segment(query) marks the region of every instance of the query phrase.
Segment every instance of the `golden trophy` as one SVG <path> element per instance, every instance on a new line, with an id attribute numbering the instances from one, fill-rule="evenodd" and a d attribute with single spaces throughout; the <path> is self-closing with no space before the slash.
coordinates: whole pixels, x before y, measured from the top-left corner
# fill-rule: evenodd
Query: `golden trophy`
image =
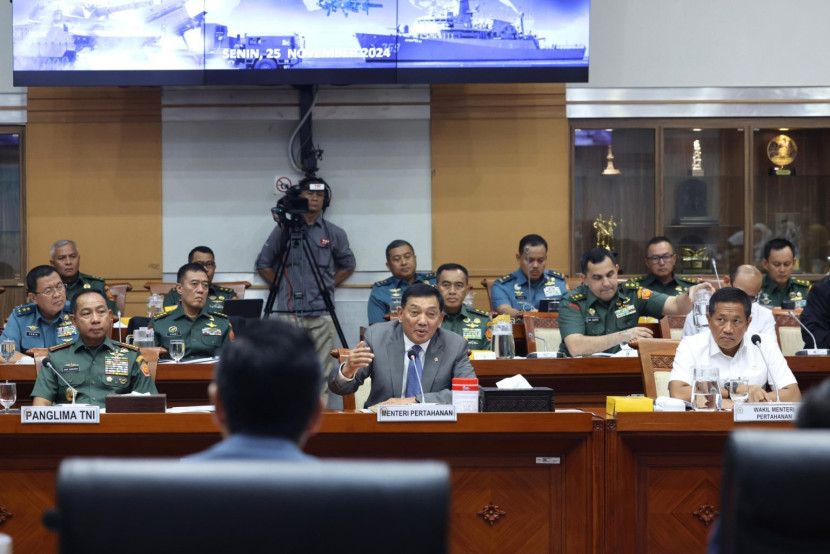
<path id="1" fill-rule="evenodd" d="M 775 166 L 769 170 L 769 175 L 786 176 L 795 175 L 795 167 L 790 167 L 797 155 L 797 145 L 789 136 L 781 134 L 775 137 L 767 144 L 767 155 L 770 160 Z"/>
<path id="2" fill-rule="evenodd" d="M 614 230 L 618 225 L 620 221 L 615 221 L 613 215 L 607 220 L 603 219 L 602 214 L 599 214 L 597 218 L 593 223 L 593 227 L 596 232 L 596 243 L 597 247 L 604 248 L 612 252 L 614 251 Z"/>

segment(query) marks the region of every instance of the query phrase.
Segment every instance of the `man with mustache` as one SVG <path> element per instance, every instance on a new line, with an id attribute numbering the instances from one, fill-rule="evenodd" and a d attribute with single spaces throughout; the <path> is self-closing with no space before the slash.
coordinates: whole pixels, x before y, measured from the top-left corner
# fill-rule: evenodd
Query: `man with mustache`
<path id="1" fill-rule="evenodd" d="M 699 290 L 704 289 L 715 292 L 710 283 L 699 283 L 678 296 L 669 296 L 643 288 L 634 283 L 618 284 L 618 266 L 612 253 L 603 248 L 594 248 L 583 255 L 581 261 L 583 284 L 568 293 L 560 303 L 559 322 L 562 339 L 560 350 L 569 356 L 585 356 L 600 352 L 613 353 L 619 351 L 621 342 L 637 338 L 650 338 L 654 335 L 650 329 L 637 326 L 640 315 L 659 317 L 663 315 L 686 315 L 692 308 L 694 294 Z"/>
<path id="2" fill-rule="evenodd" d="M 515 255 L 520 268 L 497 280 L 493 285 L 491 293 L 491 301 L 493 309 L 500 314 L 514 316 L 522 311 L 536 311 L 543 299 L 560 299 L 567 291 L 567 285 L 563 274 L 552 270 L 546 270 L 548 246 L 544 238 L 535 234 L 524 236 L 519 242 L 519 252 Z"/>

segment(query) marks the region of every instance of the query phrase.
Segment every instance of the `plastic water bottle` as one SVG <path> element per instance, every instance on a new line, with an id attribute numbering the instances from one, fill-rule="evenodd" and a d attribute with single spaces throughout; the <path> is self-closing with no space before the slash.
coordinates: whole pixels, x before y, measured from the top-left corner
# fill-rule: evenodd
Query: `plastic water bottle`
<path id="1" fill-rule="evenodd" d="M 708 313 L 709 302 L 711 298 L 711 294 L 707 289 L 702 289 L 695 292 L 694 296 L 693 315 L 695 327 L 699 330 L 704 328 L 708 328 L 708 321 L 707 317 Z"/>

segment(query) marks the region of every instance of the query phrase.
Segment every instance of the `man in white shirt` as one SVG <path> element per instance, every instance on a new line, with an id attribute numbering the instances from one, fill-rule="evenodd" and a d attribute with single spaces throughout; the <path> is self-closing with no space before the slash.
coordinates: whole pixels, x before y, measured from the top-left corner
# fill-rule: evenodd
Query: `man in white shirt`
<path id="1" fill-rule="evenodd" d="M 777 341 L 777 337 L 774 317 L 769 309 L 764 308 L 757 302 L 762 286 L 763 276 L 755 266 L 749 265 L 740 265 L 732 272 L 729 278 L 729 284 L 744 291 L 749 297 L 752 303 L 750 315 L 751 319 L 746 332 L 750 337 L 755 334 L 768 335 L 771 340 Z M 698 329 L 694 323 L 694 316 L 693 311 L 687 315 L 682 334 L 683 338 L 702 332 L 709 332 L 705 327 Z"/>
<path id="2" fill-rule="evenodd" d="M 669 383 L 669 389 L 671 397 L 690 401 L 695 368 L 714 367 L 718 369 L 721 384 L 729 379 L 744 378 L 749 381 L 749 402 L 776 401 L 776 387 L 782 401 L 800 401 L 801 394 L 795 378 L 775 340 L 765 335 L 758 335 L 762 341 L 756 345 L 751 343 L 752 335 L 747 335 L 746 331 L 751 321 L 751 300 L 745 292 L 735 287 L 729 287 L 717 291 L 710 300 L 708 321 L 710 333 L 702 333 L 682 339 L 676 353 Z M 727 390 L 722 387 L 723 407 L 728 409 L 732 404 Z M 771 392 L 765 391 L 769 375 L 770 381 Z"/>

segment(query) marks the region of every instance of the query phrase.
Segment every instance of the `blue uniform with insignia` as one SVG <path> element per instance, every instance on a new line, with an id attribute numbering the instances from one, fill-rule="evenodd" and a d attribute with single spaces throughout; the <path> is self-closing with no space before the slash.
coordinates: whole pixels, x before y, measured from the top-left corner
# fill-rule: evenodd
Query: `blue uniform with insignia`
<path id="1" fill-rule="evenodd" d="M 127 394 L 133 391 L 147 393 L 157 394 L 157 389 L 150 375 L 149 367 L 137 347 L 113 341 L 107 336 L 103 343 L 96 347 L 88 347 L 79 339 L 74 342 L 52 347 L 49 351 L 49 356 L 53 366 L 68 383 L 77 390 L 76 403 L 85 403 L 105 407 L 106 396 L 110 394 Z M 55 404 L 70 404 L 72 399 L 71 391 L 48 368 L 40 368 L 31 396 L 43 398 Z"/>
<path id="2" fill-rule="evenodd" d="M 156 345 L 168 349 L 168 354 L 164 357 L 169 360 L 170 340 L 184 340 L 185 346 L 185 354 L 183 360 L 202 358 L 216 356 L 220 347 L 233 338 L 233 332 L 232 327 L 226 315 L 218 312 L 209 312 L 204 307 L 194 319 L 187 316 L 180 304 L 177 308 L 171 311 L 157 315 L 150 324 L 154 332 L 154 341 Z"/>
<path id="3" fill-rule="evenodd" d="M 480 310 L 462 305 L 458 314 L 449 314 L 445 312 L 441 328 L 453 332 L 462 336 L 467 340 L 469 349 L 474 350 L 489 350 L 491 347 L 491 332 L 488 326 L 491 319 L 488 313 Z"/>
<path id="4" fill-rule="evenodd" d="M 368 318 L 369 324 L 377 323 L 385 321 L 384 316 L 390 313 L 390 301 L 392 297 L 402 298 L 403 291 L 411 284 L 405 281 L 392 276 L 384 280 L 374 283 L 370 296 L 368 304 Z M 413 283 L 423 283 L 429 285 L 434 286 L 436 282 L 435 274 L 431 272 L 427 273 L 418 273 L 416 272 Z"/>
<path id="5" fill-rule="evenodd" d="M 540 279 L 528 285 L 528 278 L 519 268 L 513 272 L 497 280 L 493 285 L 491 293 L 491 301 L 493 310 L 497 310 L 498 306 L 508 304 L 514 309 L 522 311 L 530 311 L 532 307 L 538 309 L 542 299 L 561 299 L 567 291 L 567 287 L 564 275 L 558 271 L 546 270 Z"/>
<path id="6" fill-rule="evenodd" d="M 69 302 L 67 302 L 63 309 L 53 322 L 49 323 L 44 319 L 35 303 L 19 306 L 13 309 L 0 339 L 15 341 L 17 350 L 24 353 L 31 348 L 46 348 L 74 341 L 79 336 L 74 324 L 69 320 Z"/>
<path id="7" fill-rule="evenodd" d="M 234 290 L 230 288 L 218 286 L 211 283 L 209 287 L 208 296 L 204 307 L 210 312 L 223 312 L 225 300 L 238 299 Z M 174 286 L 164 297 L 163 304 L 165 308 L 169 307 L 173 309 L 180 304 L 181 296 Z"/>
<path id="8" fill-rule="evenodd" d="M 637 326 L 639 317 L 643 315 L 657 318 L 661 317 L 665 302 L 669 297 L 631 283 L 619 284 L 616 295 L 608 302 L 604 302 L 595 296 L 585 284 L 581 285 L 568 293 L 560 304 L 559 315 L 559 328 L 563 340 L 559 350 L 570 357 L 564 339 L 571 334 L 580 334 L 586 336 L 602 336 Z M 620 346 L 616 345 L 604 352 L 614 353 L 620 350 Z"/>

